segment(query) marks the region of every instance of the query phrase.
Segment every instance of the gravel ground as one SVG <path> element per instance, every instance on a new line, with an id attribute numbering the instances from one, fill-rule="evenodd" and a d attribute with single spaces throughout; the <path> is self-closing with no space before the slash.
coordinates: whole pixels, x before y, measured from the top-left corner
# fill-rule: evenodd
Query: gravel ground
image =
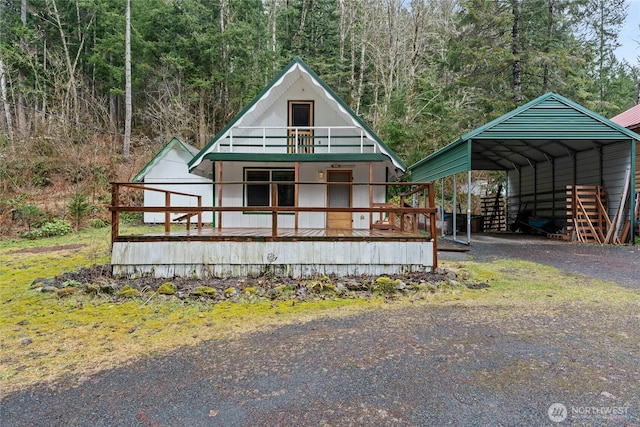
<path id="1" fill-rule="evenodd" d="M 472 234 L 471 244 L 467 246 L 442 242 L 444 246 L 455 246 L 459 249 L 468 249 L 467 252 L 456 252 L 443 251 L 439 252 L 439 260 L 465 260 L 488 261 L 500 258 L 515 258 L 528 260 L 606 280 L 614 282 L 624 286 L 640 290 L 640 247 L 628 245 L 607 245 L 572 243 L 535 236 L 524 236 L 520 234 Z"/>
<path id="2" fill-rule="evenodd" d="M 279 327 L 233 339 L 207 342 L 160 357 L 149 357 L 133 365 L 87 377 L 76 377 L 54 388 L 44 385 L 10 395 L 1 403 L 0 426 L 298 426 L 302 425 L 359 426 L 536 426 L 547 425 L 640 426 L 640 316 L 628 316 L 603 307 L 596 312 L 583 309 L 578 303 L 562 307 L 515 307 L 505 301 L 504 305 L 485 307 L 419 305 L 390 307 L 350 317 L 320 319 L 309 323 Z M 571 270 L 585 268 L 587 273 L 637 288 L 635 270 L 630 267 L 607 273 L 609 260 L 597 262 L 604 255 L 624 256 L 621 266 L 638 265 L 636 252 L 628 248 L 583 248 L 566 243 L 513 241 L 500 243 L 488 235 L 485 241 L 472 243 L 469 253 L 442 252 L 441 259 L 489 259 L 506 256 L 532 257 Z M 553 403 L 564 403 L 570 417 L 556 425 L 547 414 Z"/>

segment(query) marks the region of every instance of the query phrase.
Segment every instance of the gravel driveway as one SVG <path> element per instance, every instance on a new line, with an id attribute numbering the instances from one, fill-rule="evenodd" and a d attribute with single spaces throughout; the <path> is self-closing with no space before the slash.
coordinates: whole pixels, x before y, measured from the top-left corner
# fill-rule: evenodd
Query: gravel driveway
<path id="1" fill-rule="evenodd" d="M 455 244 L 458 249 L 468 249 L 468 252 L 453 252 L 443 251 L 438 254 L 440 260 L 467 260 L 488 261 L 500 258 L 514 258 L 523 259 L 606 280 L 614 282 L 624 286 L 640 290 L 640 250 L 639 246 L 623 245 L 607 245 L 572 243 L 535 236 L 524 236 L 520 234 L 485 234 L 473 234 L 469 247 Z M 448 243 L 442 242 L 444 246 L 453 246 Z"/>
<path id="2" fill-rule="evenodd" d="M 603 307 L 590 313 L 578 304 L 517 308 L 505 301 L 504 305 L 478 306 L 450 305 L 395 305 L 353 316 L 321 319 L 308 323 L 278 327 L 234 339 L 211 341 L 90 377 L 72 378 L 59 388 L 38 387 L 10 395 L 1 404 L 0 426 L 323 426 L 539 426 L 543 425 L 640 426 L 640 316 L 627 316 Z M 545 262 L 572 270 L 585 268 L 587 274 L 610 278 L 627 286 L 638 287 L 632 267 L 612 272 L 598 254 L 623 254 L 622 268 L 638 260 L 633 248 L 580 248 L 554 241 L 532 245 L 521 241 L 500 244 L 487 235 L 486 241 L 474 243 L 468 253 L 443 252 L 440 259 L 487 259 L 506 256 L 529 258 L 535 249 Z"/>

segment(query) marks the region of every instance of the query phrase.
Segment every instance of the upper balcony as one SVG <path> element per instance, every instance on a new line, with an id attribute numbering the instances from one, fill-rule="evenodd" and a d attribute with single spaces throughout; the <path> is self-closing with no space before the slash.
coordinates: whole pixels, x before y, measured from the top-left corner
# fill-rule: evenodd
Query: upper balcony
<path id="1" fill-rule="evenodd" d="M 278 126 L 239 126 L 229 129 L 227 135 L 218 141 L 214 151 L 221 153 L 276 153 L 309 154 L 315 153 L 330 154 L 360 153 L 365 154 L 379 152 L 377 144 L 368 138 L 365 131 L 361 128 L 354 126 L 322 126 L 300 127 Z"/>

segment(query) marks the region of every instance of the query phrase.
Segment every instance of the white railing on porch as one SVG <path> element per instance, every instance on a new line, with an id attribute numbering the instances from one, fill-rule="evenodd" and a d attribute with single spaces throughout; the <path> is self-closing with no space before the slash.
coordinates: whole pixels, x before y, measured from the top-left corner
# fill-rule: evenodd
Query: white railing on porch
<path id="1" fill-rule="evenodd" d="M 356 126 L 313 126 L 309 127 L 267 126 L 257 127 L 249 126 L 237 126 L 230 129 L 225 137 L 217 143 L 217 152 L 241 152 L 239 147 L 260 147 L 264 153 L 270 148 L 282 148 L 284 152 L 296 153 L 309 152 L 308 148 L 323 148 L 323 152 L 332 153 L 339 149 L 350 148 L 357 152 L 364 153 L 369 152 L 376 153 L 378 147 L 373 141 L 369 140 L 364 129 Z M 325 140 L 325 144 L 315 142 Z M 307 144 L 299 144 L 303 140 Z M 292 138 L 296 143 L 292 144 Z"/>

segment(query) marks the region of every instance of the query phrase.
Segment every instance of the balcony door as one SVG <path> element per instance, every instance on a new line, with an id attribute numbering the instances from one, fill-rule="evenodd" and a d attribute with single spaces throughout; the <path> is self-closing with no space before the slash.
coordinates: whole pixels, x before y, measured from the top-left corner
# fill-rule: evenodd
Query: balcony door
<path id="1" fill-rule="evenodd" d="M 314 101 L 289 101 L 288 122 L 289 129 L 288 134 L 288 152 L 292 153 L 296 152 L 301 153 L 313 153 L 313 119 L 314 113 L 313 109 L 314 105 Z"/>
<path id="2" fill-rule="evenodd" d="M 327 170 L 327 203 L 329 208 L 346 207 L 351 207 L 352 197 L 350 184 L 352 180 L 352 170 Z M 327 229 L 352 229 L 352 212 L 327 212 Z"/>

